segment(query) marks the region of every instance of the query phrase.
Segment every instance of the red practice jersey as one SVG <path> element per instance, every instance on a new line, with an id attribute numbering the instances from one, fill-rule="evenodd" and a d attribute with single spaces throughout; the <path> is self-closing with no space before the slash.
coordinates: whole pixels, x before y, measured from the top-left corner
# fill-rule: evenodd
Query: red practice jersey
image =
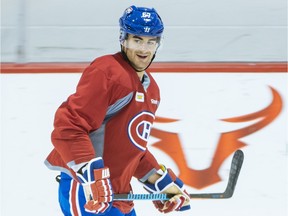
<path id="1" fill-rule="evenodd" d="M 85 69 L 79 82 L 75 93 L 70 96 L 58 109 L 55 115 L 54 128 L 52 135 L 52 141 L 54 148 L 47 158 L 45 163 L 49 168 L 67 173 L 74 178 L 75 174 L 71 167 L 84 162 L 87 162 L 96 157 L 102 157 L 104 161 L 105 166 L 109 167 L 111 175 L 110 179 L 111 181 L 114 193 L 127 193 L 131 192 L 130 180 L 133 176 L 139 179 L 145 180 L 149 175 L 160 168 L 155 158 L 146 147 L 151 129 L 160 100 L 159 88 L 149 72 L 145 72 L 143 81 L 141 82 L 135 71 L 123 57 L 121 53 L 111 55 L 107 55 L 96 59 Z M 115 202 L 112 204 L 124 212 L 129 212 L 133 206 L 133 202 Z"/>

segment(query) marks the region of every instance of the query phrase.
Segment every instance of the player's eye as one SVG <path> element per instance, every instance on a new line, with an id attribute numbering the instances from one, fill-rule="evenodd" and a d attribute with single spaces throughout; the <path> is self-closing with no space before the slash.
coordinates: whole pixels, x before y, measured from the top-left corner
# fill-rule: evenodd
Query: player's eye
<path id="1" fill-rule="evenodd" d="M 138 39 L 134 39 L 134 42 L 140 45 L 143 44 L 142 40 Z"/>
<path id="2" fill-rule="evenodd" d="M 155 46 L 156 45 L 156 41 L 148 41 L 147 45 L 148 44 L 150 46 Z"/>

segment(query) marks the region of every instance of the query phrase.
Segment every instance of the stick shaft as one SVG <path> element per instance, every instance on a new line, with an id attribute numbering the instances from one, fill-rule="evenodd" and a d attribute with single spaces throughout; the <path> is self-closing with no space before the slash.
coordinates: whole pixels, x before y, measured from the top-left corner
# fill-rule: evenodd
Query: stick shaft
<path id="1" fill-rule="evenodd" d="M 158 200 L 168 200 L 171 198 L 166 194 L 115 194 L 114 196 L 114 200 L 123 201 L 145 200 L 155 201 Z M 225 197 L 224 193 L 201 193 L 197 194 L 189 194 L 191 199 L 224 199 Z"/>

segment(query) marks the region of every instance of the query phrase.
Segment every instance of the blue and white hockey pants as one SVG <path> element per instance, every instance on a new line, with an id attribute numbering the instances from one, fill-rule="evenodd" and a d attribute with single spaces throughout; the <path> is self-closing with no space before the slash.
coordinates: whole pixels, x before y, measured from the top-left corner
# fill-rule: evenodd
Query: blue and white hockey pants
<path id="1" fill-rule="evenodd" d="M 84 210 L 84 206 L 86 202 L 84 195 L 83 188 L 80 184 L 75 181 L 68 175 L 64 173 L 61 173 L 60 177 L 61 177 L 59 184 L 58 197 L 60 205 L 62 211 L 65 216 L 97 216 L 97 214 L 89 213 Z M 101 216 L 136 216 L 135 210 L 134 209 L 129 213 L 128 214 L 124 214 L 118 209 L 112 206 L 112 207 L 109 212 L 105 213 L 106 214 L 101 214 Z"/>

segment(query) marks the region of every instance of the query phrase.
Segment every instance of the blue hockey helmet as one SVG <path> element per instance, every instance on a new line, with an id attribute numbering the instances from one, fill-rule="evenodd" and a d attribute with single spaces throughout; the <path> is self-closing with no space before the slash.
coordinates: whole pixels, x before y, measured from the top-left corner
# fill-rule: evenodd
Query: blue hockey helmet
<path id="1" fill-rule="evenodd" d="M 126 39 L 127 35 L 128 34 L 132 34 L 140 36 L 146 36 L 157 37 L 161 38 L 164 28 L 164 26 L 160 16 L 154 8 L 138 7 L 137 7 L 133 5 L 127 8 L 122 16 L 119 20 L 120 28 L 120 42 L 122 42 Z"/>

